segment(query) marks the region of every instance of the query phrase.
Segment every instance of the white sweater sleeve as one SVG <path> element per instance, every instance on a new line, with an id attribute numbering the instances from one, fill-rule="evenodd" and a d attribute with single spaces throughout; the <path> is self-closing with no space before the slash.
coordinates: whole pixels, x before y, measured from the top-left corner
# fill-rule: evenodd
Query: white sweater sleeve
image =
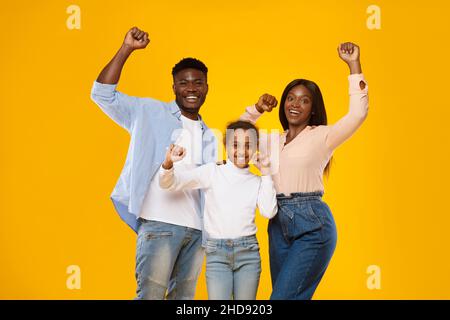
<path id="1" fill-rule="evenodd" d="M 203 189 L 208 188 L 210 184 L 212 179 L 212 175 L 215 169 L 216 165 L 215 163 L 208 163 L 208 164 L 200 166 L 196 168 L 188 170 L 178 170 L 173 167 L 168 170 L 164 169 L 161 165 L 159 172 L 159 184 L 161 188 L 176 191 L 190 189 Z"/>
<path id="2" fill-rule="evenodd" d="M 260 213 L 265 217 L 271 219 L 276 215 L 277 211 L 277 205 L 276 192 L 273 181 L 270 175 L 261 176 L 261 181 L 259 190 L 257 203 Z"/>

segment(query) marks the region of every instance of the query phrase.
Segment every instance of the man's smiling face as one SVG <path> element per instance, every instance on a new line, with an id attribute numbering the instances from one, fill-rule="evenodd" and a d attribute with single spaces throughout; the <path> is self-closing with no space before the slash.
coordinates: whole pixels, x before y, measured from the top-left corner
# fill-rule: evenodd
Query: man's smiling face
<path id="1" fill-rule="evenodd" d="M 182 111 L 192 114 L 197 114 L 205 101 L 208 90 L 208 86 L 206 76 L 202 71 L 191 68 L 180 70 L 174 77 L 173 91 L 176 97 L 176 102 Z"/>

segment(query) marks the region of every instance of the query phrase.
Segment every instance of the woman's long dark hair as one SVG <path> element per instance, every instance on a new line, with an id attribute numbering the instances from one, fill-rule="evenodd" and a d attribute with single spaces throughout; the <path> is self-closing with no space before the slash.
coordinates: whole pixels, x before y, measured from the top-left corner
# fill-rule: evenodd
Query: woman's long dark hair
<path id="1" fill-rule="evenodd" d="M 302 85 L 307 88 L 310 92 L 312 96 L 312 103 L 311 116 L 308 125 L 311 126 L 327 125 L 327 116 L 323 98 L 322 94 L 318 85 L 314 82 L 309 80 L 303 79 L 295 79 L 288 84 L 284 90 L 281 98 L 279 110 L 279 119 L 282 126 L 284 130 L 287 130 L 289 127 L 288 121 L 285 112 L 285 107 L 284 109 L 286 99 L 291 89 L 297 86 Z M 332 158 L 326 165 L 324 172 L 328 177 Z"/>

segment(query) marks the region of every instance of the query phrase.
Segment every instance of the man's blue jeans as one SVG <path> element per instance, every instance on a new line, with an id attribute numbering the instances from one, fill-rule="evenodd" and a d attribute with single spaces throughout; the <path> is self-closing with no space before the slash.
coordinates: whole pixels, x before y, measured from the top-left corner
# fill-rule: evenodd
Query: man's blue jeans
<path id="1" fill-rule="evenodd" d="M 202 231 L 186 227 L 155 221 L 150 221 L 141 219 L 141 224 L 138 230 L 136 257 L 136 276 L 137 286 L 136 299 L 165 299 L 190 300 L 194 298 L 196 285 L 201 269 L 204 256 L 204 250 L 202 247 Z"/>
<path id="2" fill-rule="evenodd" d="M 335 222 L 328 206 L 322 200 L 322 192 L 313 192 L 311 193 L 292 193 L 289 197 L 282 194 L 277 195 L 278 209 L 277 215 L 270 221 L 268 226 L 270 263 L 273 291 L 270 299 L 300 300 L 311 299 L 326 270 L 335 249 L 337 238 Z"/>
<path id="3" fill-rule="evenodd" d="M 236 300 L 255 300 L 261 272 L 261 262 L 258 243 L 255 236 L 248 236 L 234 239 L 211 239 L 207 240 L 206 251 L 206 275 L 208 295 L 210 300 L 229 300 L 233 298 Z"/>

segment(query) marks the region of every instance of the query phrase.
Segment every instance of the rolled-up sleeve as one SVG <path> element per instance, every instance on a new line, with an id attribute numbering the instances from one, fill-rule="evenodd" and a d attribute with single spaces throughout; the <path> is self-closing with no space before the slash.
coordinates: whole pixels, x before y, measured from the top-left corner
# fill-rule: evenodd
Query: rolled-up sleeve
<path id="1" fill-rule="evenodd" d="M 133 124 L 134 115 L 136 106 L 138 105 L 141 98 L 129 96 L 118 91 L 116 89 L 117 84 L 104 84 L 94 81 L 91 92 L 91 98 L 102 110 L 105 113 L 118 124 L 130 132 Z"/>
<path id="2" fill-rule="evenodd" d="M 332 150 L 351 137 L 362 124 L 367 117 L 369 108 L 368 91 L 368 86 L 363 74 L 353 74 L 348 76 L 349 84 L 349 108 L 348 113 L 337 122 L 335 124 L 328 127 L 329 129 L 326 138 L 326 145 Z"/>

